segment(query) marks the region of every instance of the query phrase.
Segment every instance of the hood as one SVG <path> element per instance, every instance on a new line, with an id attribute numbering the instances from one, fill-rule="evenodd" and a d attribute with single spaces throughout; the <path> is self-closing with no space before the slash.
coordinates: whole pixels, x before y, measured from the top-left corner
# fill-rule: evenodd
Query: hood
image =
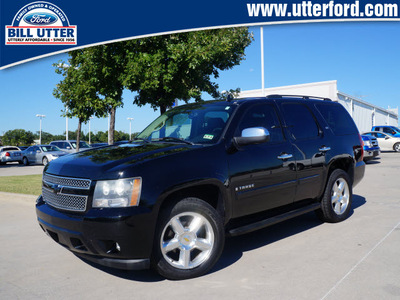
<path id="1" fill-rule="evenodd" d="M 189 145 L 155 142 L 157 143 L 145 143 L 141 144 L 133 143 L 92 149 L 63 156 L 58 159 L 52 161 L 45 167 L 44 172 L 51 174 L 62 176 L 94 179 L 113 179 L 118 178 L 120 173 L 137 165 L 150 160 L 162 158 L 176 154 L 181 152 L 185 152 L 195 148 L 202 147 L 197 145 Z"/>

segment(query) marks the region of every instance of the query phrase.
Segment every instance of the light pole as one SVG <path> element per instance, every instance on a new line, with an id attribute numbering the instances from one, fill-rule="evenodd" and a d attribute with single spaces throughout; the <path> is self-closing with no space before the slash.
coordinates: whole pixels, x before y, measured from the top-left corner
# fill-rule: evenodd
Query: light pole
<path id="1" fill-rule="evenodd" d="M 131 123 L 133 119 L 134 121 L 134 118 L 127 117 L 129 118 L 126 119 L 130 121 L 130 124 L 129 129 L 130 127 L 129 132 L 129 139 L 132 140 L 131 133 Z"/>
<path id="2" fill-rule="evenodd" d="M 38 114 L 35 116 L 40 118 L 40 133 L 39 140 L 39 144 L 41 144 L 41 140 L 42 124 L 42 119 L 46 117 L 45 115 Z"/>

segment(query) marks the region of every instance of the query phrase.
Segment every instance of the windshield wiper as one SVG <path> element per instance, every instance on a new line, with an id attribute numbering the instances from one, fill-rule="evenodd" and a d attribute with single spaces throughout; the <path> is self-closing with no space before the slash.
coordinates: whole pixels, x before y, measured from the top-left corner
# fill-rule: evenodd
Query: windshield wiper
<path id="1" fill-rule="evenodd" d="M 179 142 L 191 145 L 194 145 L 194 143 L 190 141 L 185 140 L 180 138 L 172 137 L 165 137 L 161 138 L 151 140 L 153 141 L 168 141 Z"/>

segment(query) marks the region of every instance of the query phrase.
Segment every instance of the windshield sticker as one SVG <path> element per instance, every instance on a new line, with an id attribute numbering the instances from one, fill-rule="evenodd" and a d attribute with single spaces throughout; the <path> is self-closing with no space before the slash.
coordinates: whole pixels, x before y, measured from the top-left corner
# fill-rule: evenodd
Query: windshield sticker
<path id="1" fill-rule="evenodd" d="M 214 137 L 215 136 L 210 134 L 206 134 L 203 136 L 203 140 L 204 139 L 212 140 Z"/>

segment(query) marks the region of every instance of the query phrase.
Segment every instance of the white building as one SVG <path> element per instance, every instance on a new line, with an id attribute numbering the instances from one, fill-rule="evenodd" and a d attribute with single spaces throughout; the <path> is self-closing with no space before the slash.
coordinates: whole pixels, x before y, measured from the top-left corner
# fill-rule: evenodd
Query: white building
<path id="1" fill-rule="evenodd" d="M 370 131 L 372 126 L 377 125 L 389 125 L 398 126 L 398 108 L 392 109 L 391 108 L 385 109 L 373 104 L 367 102 L 359 98 L 340 92 L 337 88 L 337 80 L 332 81 L 327 81 L 296 85 L 278 87 L 274 88 L 267 88 L 262 91 L 262 89 L 255 90 L 243 91 L 240 93 L 240 97 L 259 97 L 273 94 L 290 95 L 300 95 L 315 96 L 329 98 L 342 104 L 347 110 L 353 118 L 360 132 Z"/>

